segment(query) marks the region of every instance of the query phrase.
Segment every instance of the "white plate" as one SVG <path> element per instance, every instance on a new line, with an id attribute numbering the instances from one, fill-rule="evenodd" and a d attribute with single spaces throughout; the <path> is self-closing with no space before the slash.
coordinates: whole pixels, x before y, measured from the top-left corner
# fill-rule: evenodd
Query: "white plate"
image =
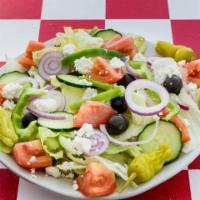
<path id="1" fill-rule="evenodd" d="M 30 172 L 18 166 L 15 162 L 11 156 L 5 154 L 0 152 L 0 161 L 7 167 L 12 171 L 21 177 L 30 182 L 52 191 L 62 195 L 75 198 L 82 199 L 86 198 L 80 192 L 73 190 L 72 185 L 72 181 L 63 178 L 61 179 L 57 179 L 50 177 L 48 177 L 43 174 L 38 172 L 36 177 L 31 176 Z M 170 164 L 166 166 L 154 177 L 149 181 L 145 183 L 140 185 L 136 188 L 131 188 L 133 187 L 128 188 L 125 192 L 121 193 L 115 193 L 109 196 L 100 199 L 105 199 L 109 200 L 114 199 L 121 199 L 135 196 L 144 192 L 158 185 L 177 174 L 179 172 L 185 167 L 191 163 L 200 153 L 200 146 L 190 153 L 181 155 L 179 159 Z M 146 54 L 150 56 L 156 55 L 153 49 L 153 45 L 150 41 L 148 44 L 148 49 Z M 54 40 L 51 40 L 46 43 L 51 46 Z M 0 75 L 5 71 L 5 67 L 0 70 Z"/>

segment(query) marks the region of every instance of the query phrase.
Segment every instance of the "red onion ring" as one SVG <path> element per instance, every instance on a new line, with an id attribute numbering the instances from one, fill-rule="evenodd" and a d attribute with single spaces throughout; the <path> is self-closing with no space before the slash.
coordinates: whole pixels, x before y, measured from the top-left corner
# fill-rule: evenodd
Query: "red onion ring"
<path id="1" fill-rule="evenodd" d="M 54 99 L 58 105 L 58 107 L 57 111 L 64 111 L 66 107 L 66 101 L 64 96 L 60 91 L 54 90 L 49 90 L 47 94 L 47 95 L 40 97 L 38 97 L 32 98 L 29 105 L 32 107 L 34 106 L 32 106 L 35 101 L 39 99 L 48 99 L 46 98 Z"/>
<path id="2" fill-rule="evenodd" d="M 62 69 L 62 67 L 60 61 L 62 59 L 63 55 L 62 53 L 55 51 L 54 52 L 50 52 L 43 55 L 39 63 L 38 67 L 38 71 L 41 77 L 46 80 L 49 80 L 51 75 L 54 75 L 59 73 Z"/>
<path id="3" fill-rule="evenodd" d="M 127 64 L 126 67 L 127 72 L 132 76 L 134 76 L 132 77 L 138 79 L 142 78 L 140 74 L 134 69 Z"/>
<path id="4" fill-rule="evenodd" d="M 105 152 L 108 147 L 109 143 L 109 141 L 106 135 L 100 131 L 99 130 L 95 130 L 93 134 L 89 137 L 85 137 L 91 140 L 92 144 L 91 148 L 87 154 L 89 156 L 95 156 L 100 154 L 104 152 Z"/>
<path id="5" fill-rule="evenodd" d="M 188 111 L 189 110 L 189 106 L 184 103 L 177 101 L 175 102 L 179 105 L 182 110 Z"/>
<path id="6" fill-rule="evenodd" d="M 38 82 L 34 79 L 30 77 L 23 77 L 21 78 L 16 80 L 15 83 L 22 84 L 27 83 L 31 83 L 33 88 L 37 88 L 35 89 L 39 88 L 39 86 Z"/>
<path id="7" fill-rule="evenodd" d="M 128 106 L 132 112 L 133 112 L 139 115 L 148 116 L 152 115 L 157 114 L 164 109 L 167 105 L 169 101 L 169 94 L 165 88 L 157 83 L 149 80 L 144 79 L 140 79 L 132 82 L 127 86 L 125 93 L 125 99 Z M 150 107 L 143 107 L 139 106 L 135 103 L 134 102 L 132 98 L 132 92 L 133 92 L 138 89 L 144 89 L 146 88 L 154 91 L 160 95 L 161 103 L 155 105 Z"/>
<path id="8" fill-rule="evenodd" d="M 100 130 L 108 137 L 109 141 L 115 144 L 122 146 L 127 146 L 140 145 L 148 143 L 154 138 L 157 132 L 158 127 L 159 123 L 159 120 L 156 120 L 156 126 L 153 132 L 150 137 L 146 140 L 141 141 L 127 142 L 121 141 L 114 138 L 110 136 L 106 129 L 105 125 L 103 124 L 100 125 Z"/>
<path id="9" fill-rule="evenodd" d="M 27 109 L 34 115 L 38 117 L 47 118 L 45 119 L 60 120 L 64 120 L 66 117 L 63 115 L 62 114 L 58 115 L 59 114 L 46 113 L 38 110 L 34 108 L 30 105 L 29 105 Z"/>

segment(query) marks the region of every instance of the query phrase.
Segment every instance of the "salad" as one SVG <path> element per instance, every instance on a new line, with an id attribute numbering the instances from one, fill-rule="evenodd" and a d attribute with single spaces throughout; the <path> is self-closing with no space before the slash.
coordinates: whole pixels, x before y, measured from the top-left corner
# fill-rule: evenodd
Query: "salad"
<path id="1" fill-rule="evenodd" d="M 50 45 L 35 41 L 30 41 L 23 55 L 17 59 L 8 59 L 5 67 L 6 71 L 0 76 L 0 150 L 6 154 L 10 154 L 19 166 L 28 170 L 33 174 L 38 169 L 43 170 L 46 174 L 55 178 L 64 177 L 71 180 L 73 189 L 79 191 L 84 195 L 90 197 L 96 197 L 109 195 L 115 192 L 123 192 L 129 186 L 134 187 L 151 179 L 166 165 L 176 160 L 182 155 L 194 150 L 200 143 L 199 125 L 200 121 L 200 60 L 196 59 L 195 53 L 191 48 L 181 45 L 176 45 L 163 41 L 158 41 L 155 46 L 156 56 L 150 57 L 144 56 L 148 45 L 143 37 L 138 35 L 124 34 L 112 29 L 100 29 L 96 27 L 90 30 L 65 27 L 63 33 L 57 33 L 56 37 Z"/>

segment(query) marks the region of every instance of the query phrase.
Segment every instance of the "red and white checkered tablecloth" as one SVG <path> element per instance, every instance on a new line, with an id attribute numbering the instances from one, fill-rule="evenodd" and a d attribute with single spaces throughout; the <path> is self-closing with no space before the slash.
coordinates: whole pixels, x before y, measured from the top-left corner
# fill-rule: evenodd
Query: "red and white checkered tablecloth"
<path id="1" fill-rule="evenodd" d="M 56 32 L 63 30 L 63 26 L 81 27 L 90 28 L 97 26 L 101 28 L 112 28 L 143 35 L 148 40 L 152 41 L 163 40 L 172 41 L 178 44 L 184 44 L 190 46 L 197 52 L 200 58 L 200 0 L 106 0 L 0 0 L 0 66 L 4 63 L 5 56 L 14 57 L 20 54 L 25 48 L 29 39 L 44 41 L 54 37 Z M 136 200 L 200 200 L 200 156 L 184 170 L 169 180 L 155 188 L 139 196 L 129 199 Z M 59 200 L 70 199 L 52 193 L 37 186 L 31 184 L 23 180 L 1 165 L 0 166 L 0 200 Z"/>

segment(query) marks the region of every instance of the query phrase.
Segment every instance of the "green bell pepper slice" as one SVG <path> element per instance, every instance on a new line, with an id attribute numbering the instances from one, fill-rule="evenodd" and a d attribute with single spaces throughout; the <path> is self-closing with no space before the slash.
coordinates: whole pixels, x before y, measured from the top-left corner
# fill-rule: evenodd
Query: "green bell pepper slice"
<path id="1" fill-rule="evenodd" d="M 125 91 L 124 87 L 120 86 L 116 86 L 118 87 L 114 87 L 114 88 L 100 93 L 88 100 L 95 101 L 110 101 L 112 99 L 123 95 Z M 80 106 L 86 102 L 86 100 L 80 100 L 80 101 L 73 103 L 69 105 L 70 110 L 74 112 L 80 108 Z"/>
<path id="2" fill-rule="evenodd" d="M 37 126 L 37 122 L 35 121 L 31 122 L 28 127 L 24 128 L 22 124 L 22 121 L 24 114 L 23 115 L 26 105 L 27 107 L 28 102 L 30 97 L 35 96 L 41 96 L 46 94 L 46 91 L 44 90 L 29 88 L 31 87 L 30 85 L 26 85 L 13 111 L 12 116 L 12 120 L 15 131 L 19 137 L 20 142 L 21 141 L 25 141 L 34 139 L 36 136 L 38 128 Z"/>
<path id="3" fill-rule="evenodd" d="M 67 66 L 71 64 L 77 59 L 81 58 L 82 57 L 94 57 L 99 56 L 103 57 L 107 59 L 110 59 L 114 57 L 122 58 L 126 56 L 127 55 L 120 52 L 112 50 L 109 50 L 101 48 L 91 48 L 93 49 L 88 49 L 79 51 L 68 55 L 64 57 L 61 61 L 62 66 Z"/>
<path id="4" fill-rule="evenodd" d="M 135 61 L 131 60 L 128 62 L 130 67 L 131 67 L 138 72 L 138 74 L 145 78 L 149 80 L 153 80 L 153 76 L 149 69 L 148 68 L 146 63 L 142 61 Z"/>

